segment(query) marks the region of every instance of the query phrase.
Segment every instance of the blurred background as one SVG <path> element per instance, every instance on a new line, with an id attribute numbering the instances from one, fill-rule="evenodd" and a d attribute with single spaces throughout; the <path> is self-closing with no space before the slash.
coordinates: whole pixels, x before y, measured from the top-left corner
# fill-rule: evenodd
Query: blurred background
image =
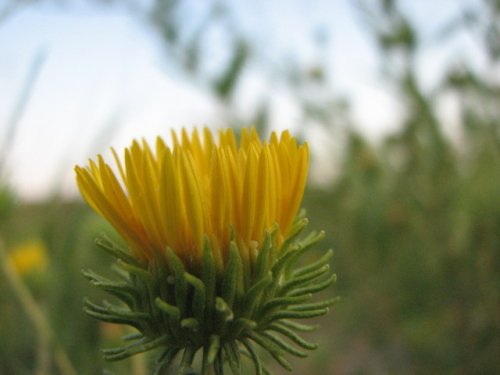
<path id="1" fill-rule="evenodd" d="M 2 271 L 0 275 L 0 374 L 144 374 L 144 358 L 104 364 L 98 348 L 117 344 L 124 333 L 118 326 L 99 324 L 82 313 L 82 296 L 98 300 L 104 297 L 90 287 L 79 271 L 87 267 L 108 275 L 111 260 L 95 248 L 94 237 L 113 230 L 82 203 L 74 182 L 73 166 L 100 152 L 109 157 L 109 145 L 120 149 L 130 144 L 132 138 L 153 138 L 183 126 L 238 127 L 254 124 L 265 137 L 272 130 L 290 129 L 300 138 L 309 141 L 312 154 L 311 171 L 304 203 L 313 227 L 328 232 L 322 247 L 336 250 L 332 265 L 339 278 L 336 286 L 327 292 L 343 298 L 331 314 L 321 320 L 322 330 L 308 337 L 321 345 L 307 360 L 293 361 L 296 374 L 500 374 L 500 0 L 397 1 L 393 0 L 186 1 L 174 0 L 0 0 L 0 242 Z M 268 361 L 275 374 L 285 373 Z"/>

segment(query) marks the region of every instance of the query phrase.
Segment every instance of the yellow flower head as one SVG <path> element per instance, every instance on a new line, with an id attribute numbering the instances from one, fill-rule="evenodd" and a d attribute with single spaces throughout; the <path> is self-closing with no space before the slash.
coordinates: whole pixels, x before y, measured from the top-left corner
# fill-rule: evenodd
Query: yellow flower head
<path id="1" fill-rule="evenodd" d="M 204 127 L 202 134 L 196 129 L 189 135 L 185 128 L 180 135 L 172 132 L 172 147 L 167 146 L 163 139 L 158 136 L 154 149 L 145 141 L 134 141 L 130 147 L 125 149 L 123 159 L 112 149 L 119 177 L 100 155 L 86 167 L 76 166 L 77 183 L 83 196 L 93 209 L 109 221 L 128 243 L 134 256 L 147 265 L 157 256 L 162 256 L 169 246 L 189 268 L 200 263 L 206 237 L 209 241 L 217 267 L 221 270 L 228 258 L 231 236 L 235 237 L 243 262 L 251 265 L 255 261 L 258 249 L 267 231 L 277 224 L 278 230 L 277 240 L 279 244 L 289 233 L 303 196 L 308 167 L 309 152 L 307 144 L 299 145 L 287 130 L 279 136 L 273 132 L 269 140 L 263 143 L 254 128 L 243 129 L 239 146 L 232 130 L 219 131 L 217 143 L 210 129 Z"/>
<path id="2" fill-rule="evenodd" d="M 13 268 L 17 271 L 17 273 L 22 275 L 30 273 L 37 270 L 41 270 L 45 268 L 47 264 L 47 251 L 45 245 L 41 242 L 37 240 L 32 240 L 16 246 L 10 250 L 8 259 Z"/>
<path id="3" fill-rule="evenodd" d="M 100 321 L 130 325 L 137 331 L 123 346 L 103 350 L 106 360 L 120 360 L 144 351 L 159 350 L 154 373 L 163 373 L 182 351 L 177 374 L 191 373 L 194 359 L 199 358 L 199 374 L 222 373 L 227 362 L 234 375 L 241 372 L 240 354 L 247 354 L 253 362 L 257 374 L 267 373 L 255 348 L 260 347 L 270 353 L 284 368 L 291 370 L 291 366 L 284 356 L 285 352 L 302 358 L 317 346 L 302 339 L 298 332 L 314 328 L 293 321 L 325 315 L 337 299 L 309 302 L 314 294 L 325 289 L 336 280 L 329 272 L 330 249 L 313 263 L 299 266 L 299 259 L 324 237 L 324 232 L 313 232 L 299 239 L 308 219 L 295 220 L 303 194 L 307 175 L 309 154 L 307 144 L 298 144 L 288 131 L 278 134 L 272 133 L 268 141 L 261 141 L 254 128 L 242 130 L 241 139 L 237 140 L 232 130 L 219 131 L 217 138 L 206 128 L 201 131 L 173 133 L 171 147 L 158 137 L 155 146 L 136 141 L 120 156 L 112 148 L 117 174 L 100 155 L 86 167 L 76 167 L 77 182 L 83 196 L 94 209 L 111 223 L 127 242 L 131 252 L 117 248 L 110 240 L 102 240 L 97 244 L 120 261 L 116 265 L 121 271 L 120 282 L 108 279 L 89 270 L 82 272 L 92 284 L 122 301 L 119 305 L 84 300 L 84 311 Z"/>

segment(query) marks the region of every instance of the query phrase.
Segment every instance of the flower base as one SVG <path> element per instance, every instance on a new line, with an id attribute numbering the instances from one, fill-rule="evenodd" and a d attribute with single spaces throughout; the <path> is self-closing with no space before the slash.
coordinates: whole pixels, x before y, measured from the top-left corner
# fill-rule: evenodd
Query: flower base
<path id="1" fill-rule="evenodd" d="M 318 260 L 311 264 L 303 266 L 297 266 L 299 258 L 325 236 L 323 232 L 310 234 L 301 240 L 296 239 L 308 223 L 307 219 L 303 218 L 296 221 L 289 237 L 278 247 L 275 240 L 277 229 L 267 233 L 257 253 L 257 257 L 251 268 L 242 262 L 236 241 L 231 241 L 229 257 L 222 272 L 217 272 L 209 240 L 205 241 L 204 255 L 198 272 L 187 271 L 181 259 L 169 248 L 146 268 L 127 252 L 106 239 L 97 240 L 97 244 L 117 259 L 120 281 L 113 281 L 102 277 L 91 271 L 84 271 L 84 275 L 96 286 L 123 301 L 124 307 L 105 302 L 98 305 L 86 299 L 84 310 L 92 317 L 108 322 L 129 325 L 137 329 L 137 333 L 124 337 L 126 344 L 120 347 L 102 350 L 107 360 L 120 360 L 138 353 L 156 349 L 160 351 L 156 361 L 154 374 L 160 374 L 180 356 L 179 374 L 191 374 L 194 359 L 198 351 L 202 353 L 199 372 L 206 375 L 212 370 L 218 375 L 223 375 L 226 363 L 234 375 L 240 373 L 242 355 L 247 357 L 254 363 L 256 375 L 270 373 L 262 364 L 256 348 L 261 347 L 286 369 L 291 370 L 291 366 L 285 357 L 286 353 L 300 357 L 308 356 L 306 351 L 315 349 L 318 345 L 304 341 L 297 332 L 314 330 L 314 326 L 298 323 L 294 320 L 310 318 L 326 314 L 337 298 L 316 302 L 310 302 L 313 295 L 331 285 L 335 280 L 335 275 L 330 273 L 329 261 L 333 253 L 330 249 Z"/>

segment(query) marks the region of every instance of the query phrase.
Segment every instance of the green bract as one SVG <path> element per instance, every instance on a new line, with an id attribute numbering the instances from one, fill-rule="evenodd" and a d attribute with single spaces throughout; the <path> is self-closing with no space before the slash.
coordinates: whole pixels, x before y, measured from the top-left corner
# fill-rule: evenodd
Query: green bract
<path id="1" fill-rule="evenodd" d="M 203 259 L 198 276 L 187 272 L 182 262 L 171 249 L 167 249 L 165 258 L 156 258 L 147 268 L 142 265 L 126 251 L 119 248 L 107 239 L 98 240 L 97 244 L 116 258 L 121 276 L 120 281 L 112 281 L 89 271 L 83 272 L 93 285 L 113 295 L 123 302 L 123 306 L 114 305 L 105 301 L 99 305 L 85 300 L 85 311 L 90 315 L 103 321 L 129 325 L 137 329 L 137 333 L 124 338 L 126 344 L 120 347 L 102 350 L 107 360 L 120 360 L 141 352 L 158 349 L 154 374 L 159 374 L 174 362 L 175 358 L 180 357 L 179 374 L 191 373 L 194 363 L 199 363 L 199 372 L 206 375 L 212 368 L 216 375 L 223 375 L 225 367 L 230 368 L 233 374 L 240 374 L 242 356 L 248 357 L 254 364 L 256 374 L 268 374 L 258 355 L 260 346 L 287 370 L 292 369 L 284 354 L 304 357 L 317 346 L 302 339 L 297 332 L 313 330 L 314 326 L 298 323 L 294 320 L 310 318 L 326 314 L 330 306 L 336 302 L 336 298 L 310 303 L 313 294 L 325 289 L 335 281 L 335 275 L 330 273 L 329 261 L 333 253 L 330 249 L 320 259 L 309 265 L 299 266 L 299 258 L 324 237 L 324 232 L 312 233 L 300 240 L 296 239 L 307 224 L 307 219 L 303 218 L 296 221 L 290 235 L 278 249 L 275 244 L 276 228 L 266 234 L 264 242 L 259 248 L 257 260 L 251 272 L 245 272 L 235 240 L 231 242 L 230 255 L 222 273 L 217 273 L 210 245 L 210 240 L 206 239 Z M 201 352 L 201 361 L 194 362 L 196 355 Z"/>

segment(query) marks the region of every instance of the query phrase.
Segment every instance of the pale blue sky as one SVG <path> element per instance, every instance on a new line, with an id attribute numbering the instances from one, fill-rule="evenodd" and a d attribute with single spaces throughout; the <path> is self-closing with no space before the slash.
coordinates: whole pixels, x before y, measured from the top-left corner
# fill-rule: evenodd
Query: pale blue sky
<path id="1" fill-rule="evenodd" d="M 4 136 L 10 116 L 36 54 L 44 51 L 46 57 L 28 106 L 20 122 L 7 163 L 9 182 L 23 198 L 42 198 L 55 189 L 61 189 L 68 194 L 74 193 L 73 164 L 85 162 L 87 158 L 107 148 L 109 143 L 119 148 L 128 145 L 133 137 L 151 138 L 158 134 L 167 134 L 170 127 L 200 125 L 221 126 L 221 105 L 204 90 L 180 75 L 164 58 L 163 51 L 154 33 L 124 10 L 86 6 L 59 6 L 48 4 L 24 8 L 0 24 L 0 137 Z M 364 32 L 352 1 L 345 0 L 331 1 L 263 1 L 239 2 L 229 1 L 241 28 L 254 36 L 258 43 L 257 52 L 267 63 L 276 64 L 291 52 L 297 53 L 297 58 L 306 61 L 317 53 L 311 46 L 311 34 L 320 25 L 329 31 L 331 50 L 326 57 L 332 69 L 334 88 L 351 99 L 355 118 L 365 133 L 375 138 L 393 129 L 399 116 L 396 101 L 381 80 L 377 56 L 369 38 Z M 424 38 L 431 38 L 438 25 L 456 12 L 458 3 L 462 5 L 476 1 L 441 0 L 402 1 L 420 25 L 425 24 Z M 444 64 L 453 56 L 472 57 L 481 65 L 481 56 L 474 56 L 474 43 L 464 35 L 445 49 L 429 47 L 419 65 L 424 80 L 430 87 Z M 270 89 L 265 76 L 260 75 L 257 67 L 246 78 L 238 93 L 238 102 L 243 110 L 257 104 L 262 94 Z M 297 111 L 285 92 L 277 91 L 273 97 L 277 108 L 273 116 L 274 126 L 278 128 L 297 126 Z M 182 14 L 194 17 L 204 11 L 196 7 L 204 2 L 187 0 Z M 113 122 L 117 124 L 112 138 L 95 142 L 104 127 Z M 223 58 L 225 51 L 214 34 L 215 57 Z M 313 135 L 311 141 L 314 150 L 317 137 Z"/>

